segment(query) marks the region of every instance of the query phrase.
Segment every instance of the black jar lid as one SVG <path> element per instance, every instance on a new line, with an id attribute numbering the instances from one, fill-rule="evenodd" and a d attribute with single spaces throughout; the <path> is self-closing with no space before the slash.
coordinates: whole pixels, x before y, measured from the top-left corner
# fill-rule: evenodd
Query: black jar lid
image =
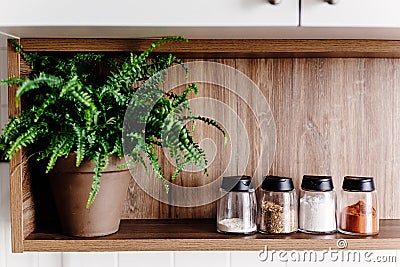
<path id="1" fill-rule="evenodd" d="M 334 188 L 332 178 L 331 176 L 320 176 L 304 175 L 302 180 L 301 187 L 303 190 L 318 191 L 332 191 Z"/>
<path id="2" fill-rule="evenodd" d="M 223 177 L 221 188 L 225 190 L 226 191 L 232 191 L 237 192 L 244 191 L 248 191 L 253 188 L 251 181 L 252 178 L 249 176 L 244 175 L 240 176 L 233 176 Z"/>
<path id="3" fill-rule="evenodd" d="M 268 175 L 269 176 L 265 176 L 261 187 L 263 190 L 277 192 L 283 192 L 292 191 L 294 188 L 294 186 L 292 178 Z"/>
<path id="4" fill-rule="evenodd" d="M 370 192 L 375 190 L 375 186 L 373 177 L 365 177 L 349 176 L 345 176 L 343 181 L 342 188 L 343 190 L 348 191 Z"/>

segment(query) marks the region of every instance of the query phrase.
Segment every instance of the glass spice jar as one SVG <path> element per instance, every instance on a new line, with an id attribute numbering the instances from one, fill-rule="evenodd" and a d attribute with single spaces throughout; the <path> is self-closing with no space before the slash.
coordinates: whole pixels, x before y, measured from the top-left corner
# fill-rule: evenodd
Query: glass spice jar
<path id="1" fill-rule="evenodd" d="M 346 176 L 343 181 L 342 190 L 340 194 L 340 197 L 338 210 L 340 211 L 339 222 L 339 231 L 345 234 L 360 235 L 371 235 L 378 234 L 379 230 L 378 201 L 377 193 L 375 189 L 374 180 L 372 177 L 364 177 Z"/>
<path id="2" fill-rule="evenodd" d="M 336 197 L 331 176 L 315 176 L 305 175 L 302 180 L 300 194 L 299 221 L 299 230 L 306 233 L 323 234 L 335 233 L 337 229 L 336 222 Z"/>
<path id="3" fill-rule="evenodd" d="M 255 233 L 257 230 L 256 219 L 257 211 L 257 207 L 255 190 L 252 185 L 250 176 L 231 176 L 229 177 L 223 177 L 222 184 L 220 189 L 224 195 L 219 201 L 217 207 L 217 231 L 221 233 L 228 233 L 251 234 Z"/>
<path id="4" fill-rule="evenodd" d="M 258 229 L 261 233 L 280 234 L 284 234 L 296 232 L 298 228 L 298 221 L 297 198 L 292 179 L 291 178 L 275 176 L 266 176 L 263 181 L 261 188 L 259 201 L 258 224 Z"/>

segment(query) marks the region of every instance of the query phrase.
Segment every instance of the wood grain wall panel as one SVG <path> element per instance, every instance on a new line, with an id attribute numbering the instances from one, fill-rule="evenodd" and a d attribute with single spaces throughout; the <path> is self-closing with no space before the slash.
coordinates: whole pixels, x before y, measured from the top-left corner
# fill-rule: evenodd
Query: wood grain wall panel
<path id="1" fill-rule="evenodd" d="M 20 164 L 23 160 L 22 151 L 19 151 L 10 161 L 10 193 L 11 201 L 10 199 L 11 217 L 13 248 L 14 252 L 23 252 L 23 244 L 22 242 L 24 237 L 23 218 L 23 197 L 22 186 L 23 174 L 22 169 Z M 9 76 L 14 77 L 19 77 L 20 70 L 19 65 L 19 55 L 8 45 L 8 66 Z M 12 87 L 9 91 L 9 117 L 19 114 L 20 108 L 15 107 L 15 96 L 16 88 Z"/>
<path id="2" fill-rule="evenodd" d="M 296 186 L 300 186 L 301 177 L 305 174 L 333 175 L 336 189 L 340 190 L 343 176 L 348 175 L 371 176 L 376 177 L 376 183 L 381 197 L 380 208 L 382 218 L 396 218 L 400 216 L 398 200 L 395 196 L 400 187 L 396 179 L 399 155 L 396 148 L 400 146 L 398 137 L 399 119 L 399 59 L 362 59 L 358 58 L 340 59 L 316 58 L 295 58 L 293 59 L 236 59 L 236 67 L 250 77 L 267 96 L 274 115 L 277 127 L 277 143 L 274 164 L 269 172 L 273 174 L 294 177 Z M 241 117 L 248 117 L 242 106 L 238 106 L 238 112 L 246 115 Z M 251 133 L 256 133 L 250 123 L 247 127 Z M 256 161 L 257 155 L 252 151 L 252 160 Z M 250 165 L 250 173 L 254 170 L 254 166 Z M 239 144 L 237 149 L 241 149 Z"/>
<path id="3" fill-rule="evenodd" d="M 292 120 L 296 136 L 292 145 L 296 148 L 295 156 L 292 160 L 298 163 L 296 172 L 292 174 L 296 180 L 296 184 L 299 185 L 302 174 L 315 174 L 330 175 L 330 169 L 331 157 L 329 140 L 330 136 L 329 128 L 330 96 L 330 92 L 329 79 L 331 75 L 324 59 L 316 59 L 305 62 L 295 59 L 294 64 L 293 90 L 295 97 L 293 98 L 294 112 Z M 279 153 L 282 151 L 278 149 Z"/>
<path id="4" fill-rule="evenodd" d="M 294 78 L 295 90 L 299 94 L 298 103 L 299 107 L 295 116 L 297 142 L 293 144 L 297 149 L 295 161 L 300 163 L 298 170 L 290 174 L 299 182 L 303 174 L 328 174 L 333 175 L 336 189 L 340 189 L 343 176 L 347 175 L 372 176 L 376 178 L 377 187 L 381 196 L 380 209 L 382 218 L 399 218 L 398 200 L 394 197 L 400 186 L 392 172 L 396 167 L 396 161 L 398 154 L 395 148 L 399 145 L 397 136 L 398 124 L 398 112 L 399 100 L 396 92 L 399 86 L 398 79 L 398 60 L 386 59 L 295 59 Z M 277 149 L 278 153 L 284 153 L 283 149 Z M 287 154 L 282 158 L 288 158 Z"/>
<path id="5" fill-rule="evenodd" d="M 195 140 L 198 141 L 205 150 L 209 160 L 208 169 L 208 175 L 206 175 L 195 167 L 190 167 L 173 181 L 173 184 L 186 187 L 194 187 L 208 185 L 222 175 L 236 175 L 238 166 L 241 159 L 237 150 L 239 148 L 230 141 L 225 145 L 223 139 L 223 135 L 215 129 L 208 126 L 200 122 L 196 122 L 196 127 Z M 228 140 L 234 140 L 237 144 L 237 117 L 238 101 L 237 96 L 228 89 L 214 84 L 204 83 L 204 79 L 209 81 L 210 77 L 202 77 L 203 69 L 199 66 L 194 73 L 189 74 L 199 78 L 198 83 L 200 89 L 198 94 L 192 97 L 191 104 L 194 114 L 215 119 L 220 122 L 223 127 L 227 129 L 233 129 L 228 132 Z M 210 203 L 206 201 L 214 194 L 213 188 L 219 187 L 220 183 L 215 183 L 206 194 L 198 195 L 177 196 L 173 189 L 170 189 L 170 197 L 172 202 L 175 197 L 186 197 L 188 202 L 197 198 L 203 198 L 208 204 L 197 207 L 183 207 L 169 206 L 156 201 L 141 191 L 139 197 L 140 201 L 137 201 L 139 195 L 133 193 L 128 196 L 128 200 L 124 210 L 124 218 L 149 218 L 210 218 L 215 216 L 215 207 L 216 203 Z M 164 154 L 163 163 L 165 173 L 169 176 L 173 173 L 173 163 L 168 156 L 168 151 L 159 150 L 160 154 Z M 231 59 L 221 60 L 215 60 L 215 62 L 233 66 L 235 65 L 235 60 Z M 167 79 L 165 87 L 169 88 L 173 88 L 178 79 Z M 224 77 L 229 80 L 228 83 L 235 84 L 236 77 Z M 129 190 L 133 191 L 137 190 L 138 185 L 133 181 L 131 183 L 136 185 Z M 183 90 L 186 87 L 175 88 L 175 91 Z M 236 156 L 235 157 L 230 165 L 229 162 L 232 156 Z M 152 207 L 151 212 L 147 207 Z M 216 101 L 209 101 L 206 99 L 211 99 Z M 188 58 L 188 62 L 193 61 Z"/>
<path id="6" fill-rule="evenodd" d="M 396 59 L 387 59 L 373 60 L 365 59 L 365 104 L 364 115 L 369 127 L 367 134 L 363 133 L 363 128 L 359 132 L 359 140 L 363 140 L 359 145 L 361 148 L 361 154 L 358 158 L 357 166 L 362 166 L 363 169 L 356 170 L 363 174 L 365 168 L 377 178 L 378 190 L 380 198 L 381 217 L 385 218 L 400 217 L 400 200 L 398 196 L 400 186 L 398 175 L 400 164 L 400 152 L 398 148 L 400 147 L 399 133 L 400 127 L 400 97 L 399 93 L 400 81 L 400 61 Z"/>
<path id="7" fill-rule="evenodd" d="M 26 149 L 21 149 L 10 161 L 10 177 L 11 217 L 13 246 L 13 251 L 18 252 L 23 251 L 23 246 L 21 237 L 25 238 L 27 236 L 35 229 L 36 225 L 35 211 L 34 204 L 33 193 L 31 185 L 30 173 L 28 170 L 28 157 Z M 21 69 L 19 63 L 20 57 L 9 43 L 8 50 L 8 69 L 10 77 L 20 77 Z M 15 100 L 16 90 L 16 86 L 11 86 L 9 89 L 9 116 L 12 117 L 19 114 L 23 105 L 22 103 L 17 107 Z"/>
<path id="8" fill-rule="evenodd" d="M 289 171 L 293 164 L 289 158 L 280 158 L 283 156 L 290 157 L 292 148 L 288 142 L 293 134 L 290 121 L 293 111 L 291 95 L 293 93 L 292 88 L 292 76 L 293 59 L 239 59 L 237 62 L 237 69 L 241 71 L 254 81 L 256 85 L 265 97 L 268 105 L 269 105 L 276 124 L 276 144 L 274 158 L 271 165 L 274 174 L 279 175 L 289 175 Z M 254 175 L 254 179 L 261 180 L 264 175 L 268 174 L 268 166 L 261 166 L 261 173 L 255 173 L 256 163 L 263 165 L 267 163 L 265 159 L 261 158 L 259 154 L 260 144 L 260 133 L 259 122 L 248 119 L 248 133 L 252 141 L 251 154 L 251 164 L 248 168 L 248 172 Z M 249 103 L 249 109 L 246 113 L 241 106 L 237 109 L 242 114 L 244 118 L 254 118 L 254 114 L 251 110 L 254 103 Z M 252 101 L 263 101 L 255 98 L 254 87 L 253 90 L 249 90 L 249 95 L 246 97 Z"/>

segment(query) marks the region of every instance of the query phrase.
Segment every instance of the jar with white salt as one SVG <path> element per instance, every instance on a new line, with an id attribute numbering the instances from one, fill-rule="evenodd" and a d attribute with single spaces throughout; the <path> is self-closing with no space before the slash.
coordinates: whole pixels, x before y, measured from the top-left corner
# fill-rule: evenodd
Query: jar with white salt
<path id="1" fill-rule="evenodd" d="M 257 206 L 255 190 L 252 185 L 250 176 L 230 176 L 228 177 L 223 177 L 221 188 L 221 192 L 224 196 L 218 201 L 217 212 L 217 231 L 221 233 L 252 234 L 257 231 L 256 221 L 257 211 Z"/>
<path id="2" fill-rule="evenodd" d="M 335 233 L 337 229 L 336 220 L 336 197 L 331 176 L 317 176 L 305 175 L 302 180 L 300 194 L 299 217 L 299 230 L 306 233 L 323 234 Z"/>

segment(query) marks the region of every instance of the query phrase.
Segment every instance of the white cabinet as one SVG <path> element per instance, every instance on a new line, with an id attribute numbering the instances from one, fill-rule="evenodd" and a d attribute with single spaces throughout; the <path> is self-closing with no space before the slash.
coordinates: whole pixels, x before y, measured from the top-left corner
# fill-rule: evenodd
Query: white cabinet
<path id="1" fill-rule="evenodd" d="M 322 27 L 378 27 L 383 28 L 400 27 L 400 0 L 340 0 L 337 4 L 333 5 L 329 4 L 323 0 L 301 0 L 301 26 Z"/>
<path id="2" fill-rule="evenodd" d="M 181 35 L 192 39 L 203 38 L 212 39 L 216 38 L 229 39 L 287 39 L 327 39 L 331 38 L 344 39 L 393 39 L 400 40 L 400 0 L 341 0 L 335 5 L 328 4 L 325 0 L 280 0 L 281 4 L 273 5 L 266 0 L 106 0 L 0 0 L 0 33 L 26 38 L 68 38 L 72 37 L 81 38 L 136 38 Z"/>
<path id="3" fill-rule="evenodd" d="M 282 28 L 289 28 L 296 29 L 299 23 L 299 0 L 283 0 L 279 5 L 272 5 L 266 0 L 126 0 L 0 0 L 0 35 L 2 34 L 26 38 L 41 38 L 52 37 L 69 38 L 73 37 L 126 38 L 154 37 L 172 35 L 182 35 L 189 38 L 239 38 L 246 39 L 271 37 L 276 38 L 281 37 Z"/>
<path id="4" fill-rule="evenodd" d="M 0 27 L 9 26 L 112 26 L 165 27 L 178 27 L 239 26 L 297 26 L 299 21 L 299 0 L 284 0 L 278 5 L 272 5 L 266 0 L 135 0 L 83 0 L 56 1 L 52 0 L 1 0 L 0 9 L 7 12 L 1 12 L 0 19 Z"/>

